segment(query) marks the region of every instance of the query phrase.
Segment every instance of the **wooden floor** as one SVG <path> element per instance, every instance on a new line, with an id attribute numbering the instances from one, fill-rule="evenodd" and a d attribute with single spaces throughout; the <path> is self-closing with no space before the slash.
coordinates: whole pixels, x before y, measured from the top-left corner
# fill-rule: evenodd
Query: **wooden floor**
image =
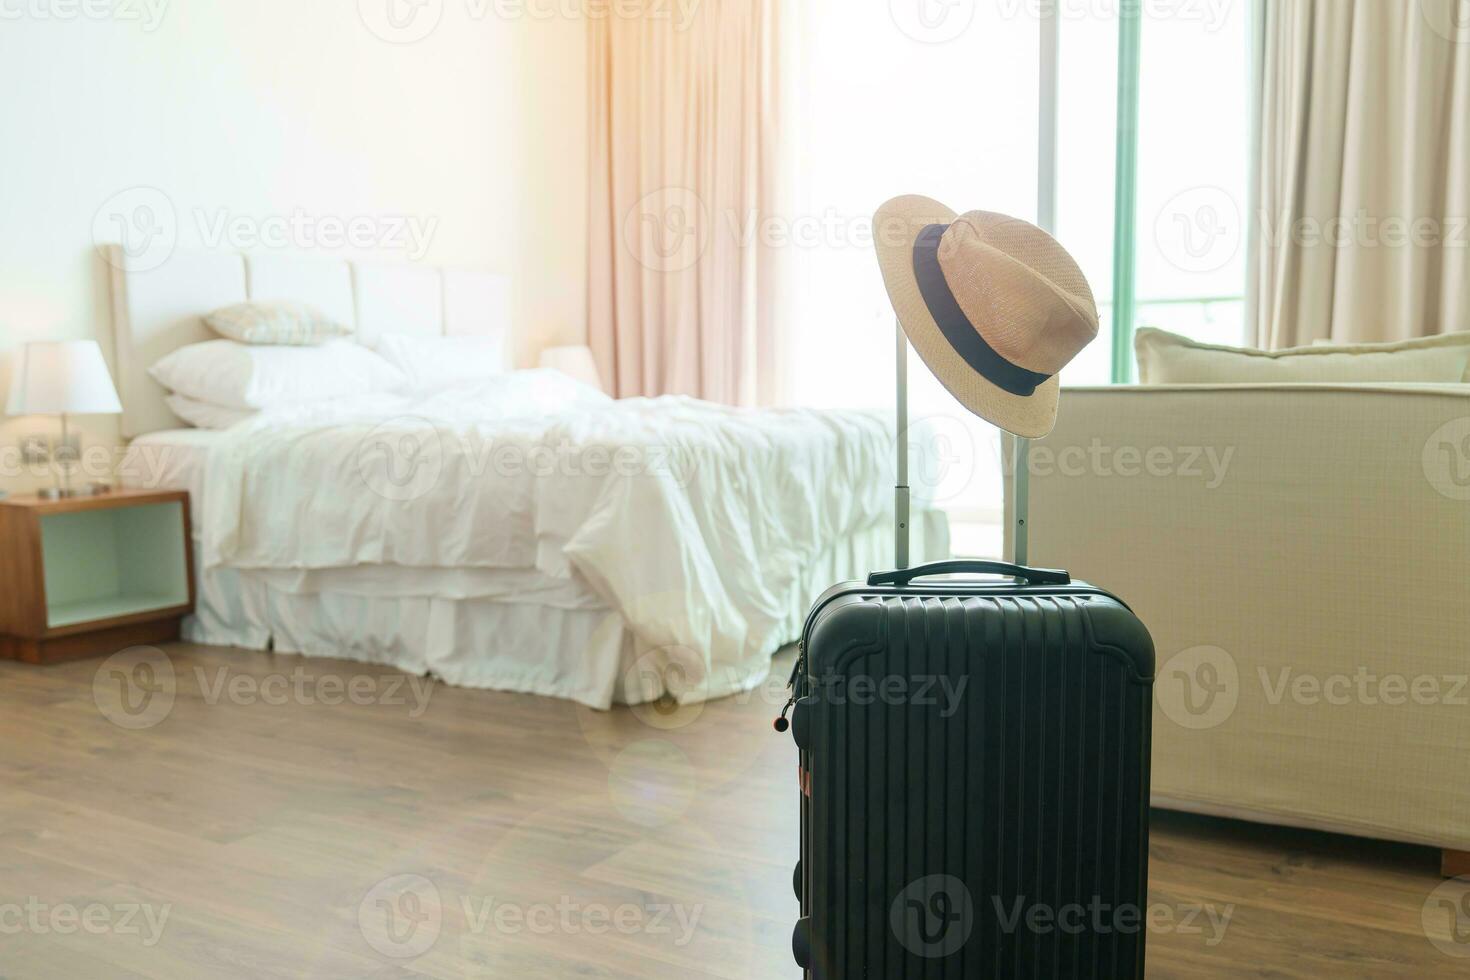
<path id="1" fill-rule="evenodd" d="M 788 941 L 797 910 L 789 885 L 797 841 L 794 748 L 770 729 L 772 691 L 670 715 L 651 711 L 598 713 L 542 698 L 432 687 L 425 707 L 401 673 L 369 666 L 180 645 L 165 648 L 168 657 L 39 668 L 0 663 L 0 978 L 224 977 L 795 978 Z M 1470 961 L 1441 952 L 1425 934 L 1426 902 L 1441 882 L 1430 850 L 1163 814 L 1156 815 L 1152 861 L 1150 975 L 1160 977 L 1380 978 L 1470 975 Z M 1446 918 L 1437 938 L 1451 951 Z"/>

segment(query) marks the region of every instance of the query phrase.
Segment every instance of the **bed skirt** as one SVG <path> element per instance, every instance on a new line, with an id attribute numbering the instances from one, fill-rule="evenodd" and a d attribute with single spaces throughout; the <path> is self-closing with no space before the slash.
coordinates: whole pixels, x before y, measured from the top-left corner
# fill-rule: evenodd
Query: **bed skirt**
<path id="1" fill-rule="evenodd" d="M 615 611 L 606 607 L 589 590 L 569 588 L 538 597 L 457 597 L 457 590 L 421 597 L 386 596 L 333 590 L 329 584 L 307 590 L 265 573 L 219 568 L 206 571 L 200 576 L 196 614 L 184 622 L 184 637 L 192 642 L 386 665 L 417 675 L 432 675 L 451 685 L 537 694 L 568 699 L 599 710 L 616 703 L 641 704 L 673 692 L 682 702 L 721 697 L 756 688 L 768 679 L 771 653 L 797 638 L 812 600 L 829 585 L 892 566 L 893 526 L 884 520 L 841 541 L 804 569 L 790 595 L 781 641 L 748 667 L 717 669 L 690 684 L 667 675 L 666 659 L 644 645 Z M 942 511 L 917 511 L 913 517 L 913 560 L 937 560 L 949 555 L 949 525 Z"/>

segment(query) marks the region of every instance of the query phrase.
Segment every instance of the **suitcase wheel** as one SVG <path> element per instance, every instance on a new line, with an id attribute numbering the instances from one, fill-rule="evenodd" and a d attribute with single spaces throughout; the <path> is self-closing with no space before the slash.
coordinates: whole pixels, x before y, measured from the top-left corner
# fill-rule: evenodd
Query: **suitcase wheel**
<path id="1" fill-rule="evenodd" d="M 798 921 L 793 934 L 792 948 L 795 959 L 798 965 L 804 969 L 809 968 L 811 957 L 810 918 L 804 917 Z"/>

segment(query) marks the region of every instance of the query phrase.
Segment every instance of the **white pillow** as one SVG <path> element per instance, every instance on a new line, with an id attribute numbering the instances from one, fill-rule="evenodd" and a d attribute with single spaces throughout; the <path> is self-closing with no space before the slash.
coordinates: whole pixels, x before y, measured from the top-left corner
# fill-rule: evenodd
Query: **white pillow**
<path id="1" fill-rule="evenodd" d="M 350 340 L 336 340 L 317 346 L 275 346 L 249 345 L 222 339 L 189 345 L 172 352 L 148 370 L 168 390 L 201 401 L 229 408 L 257 410 L 308 403 L 364 393 L 389 391 L 403 387 L 404 375 L 376 353 Z"/>
<path id="2" fill-rule="evenodd" d="M 170 394 L 166 399 L 167 405 L 174 414 L 191 426 L 204 429 L 225 429 L 239 422 L 255 417 L 259 412 L 251 410 L 232 408 L 201 401 L 179 394 Z"/>
<path id="3" fill-rule="evenodd" d="M 1457 333 L 1385 344 L 1325 345 L 1269 351 L 1204 344 L 1156 328 L 1142 328 L 1136 333 L 1135 346 L 1142 385 L 1282 383 L 1459 383 L 1470 379 L 1470 333 Z"/>
<path id="4" fill-rule="evenodd" d="M 251 344 L 278 345 L 315 345 L 352 333 L 351 328 L 328 317 L 311 305 L 294 301 L 279 300 L 273 301 L 239 303 L 216 310 L 204 317 L 205 324 L 225 338 Z"/>
<path id="5" fill-rule="evenodd" d="M 493 336 L 419 337 L 403 335 L 384 335 L 377 343 L 377 351 L 404 374 L 411 391 L 428 391 L 467 382 L 483 380 L 506 372 L 504 333 Z"/>

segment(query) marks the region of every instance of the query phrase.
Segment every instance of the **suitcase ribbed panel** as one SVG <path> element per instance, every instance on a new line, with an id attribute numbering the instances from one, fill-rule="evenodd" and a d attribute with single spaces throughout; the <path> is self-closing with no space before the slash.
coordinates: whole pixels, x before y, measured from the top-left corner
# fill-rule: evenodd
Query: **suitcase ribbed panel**
<path id="1" fill-rule="evenodd" d="M 832 605 L 813 625 L 802 692 L 810 695 L 810 741 L 801 754 L 812 792 L 803 805 L 804 915 L 810 917 L 813 957 L 807 976 L 829 980 L 852 978 L 943 980 L 1002 977 L 1142 977 L 1142 929 L 1116 928 L 1118 909 L 1133 909 L 1123 926 L 1141 926 L 1146 899 L 1148 765 L 1152 657 L 1100 639 L 1095 618 L 1131 616 L 1119 602 L 1099 593 L 1026 595 L 1021 589 L 1013 595 L 870 595 Z M 943 875 L 964 884 L 939 886 L 948 900 L 910 886 Z M 966 891 L 973 921 L 968 933 L 952 913 L 964 907 Z M 893 909 L 902 895 L 902 921 L 918 924 L 900 933 Z M 1027 926 L 1034 909 L 1047 915 L 1040 929 Z M 957 929 L 964 940 L 957 948 L 945 949 Z M 1093 926 L 1100 908 L 1105 928 Z"/>

